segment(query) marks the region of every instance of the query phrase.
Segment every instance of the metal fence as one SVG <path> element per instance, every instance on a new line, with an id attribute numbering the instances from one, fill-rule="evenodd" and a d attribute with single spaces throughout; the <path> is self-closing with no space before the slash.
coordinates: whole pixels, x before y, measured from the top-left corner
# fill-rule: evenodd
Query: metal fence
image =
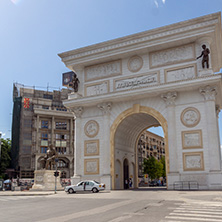
<path id="1" fill-rule="evenodd" d="M 197 181 L 176 181 L 175 183 L 174 181 L 173 188 L 175 190 L 199 190 L 199 185 Z"/>

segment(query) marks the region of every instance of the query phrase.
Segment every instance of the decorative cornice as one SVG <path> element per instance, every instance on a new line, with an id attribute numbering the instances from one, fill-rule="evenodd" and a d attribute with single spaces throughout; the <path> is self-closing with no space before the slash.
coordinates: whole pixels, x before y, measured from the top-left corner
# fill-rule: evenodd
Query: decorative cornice
<path id="1" fill-rule="evenodd" d="M 160 95 L 162 96 L 160 97 L 165 101 L 167 106 L 170 106 L 175 105 L 175 100 L 177 97 L 177 92 L 169 92 L 165 94 Z"/>
<path id="2" fill-rule="evenodd" d="M 112 108 L 112 103 L 110 102 L 106 102 L 108 103 L 104 103 L 98 104 L 97 108 L 98 107 L 103 113 L 103 115 L 109 114 Z"/>
<path id="3" fill-rule="evenodd" d="M 203 87 L 199 89 L 199 92 L 204 96 L 205 100 L 215 100 L 217 94 L 217 90 L 216 86 L 208 86 L 210 85 Z"/>
<path id="4" fill-rule="evenodd" d="M 106 51 L 113 50 L 118 48 L 130 46 L 135 44 L 153 40 L 154 39 L 162 38 L 167 36 L 171 36 L 172 35 L 190 31 L 192 30 L 210 26 L 218 23 L 218 18 L 214 17 L 213 19 L 212 17 L 201 22 L 200 21 L 201 17 L 196 19 L 190 20 L 191 24 L 190 24 L 189 25 L 189 21 L 187 21 L 166 26 L 152 30 L 150 30 L 143 32 L 124 37 L 108 41 L 82 48 L 58 54 L 63 61 L 67 61 L 78 58 L 104 52 Z M 195 22 L 200 22 L 198 23 L 192 24 Z"/>

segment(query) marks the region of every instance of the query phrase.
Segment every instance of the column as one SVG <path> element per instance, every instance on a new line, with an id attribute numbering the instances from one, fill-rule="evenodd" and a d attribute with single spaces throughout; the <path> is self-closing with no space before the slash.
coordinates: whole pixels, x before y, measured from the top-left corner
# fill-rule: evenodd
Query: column
<path id="1" fill-rule="evenodd" d="M 51 125 L 51 145 L 52 143 L 55 147 L 54 134 L 54 130 L 55 122 L 55 118 L 56 117 L 52 116 Z M 50 145 L 49 143 L 48 145 Z"/>
<path id="2" fill-rule="evenodd" d="M 37 115 L 36 122 L 36 140 L 35 155 L 35 170 L 39 170 L 37 169 L 38 167 L 37 168 L 38 165 L 37 154 L 40 153 L 39 138 L 39 115 Z"/>
<path id="3" fill-rule="evenodd" d="M 73 119 L 70 119 L 69 122 L 70 122 L 69 127 L 69 135 L 70 139 L 69 141 L 70 147 L 69 145 L 69 150 L 66 151 L 68 155 L 69 154 L 73 154 L 74 149 L 73 144 Z"/>
<path id="4" fill-rule="evenodd" d="M 220 146 L 221 142 L 220 144 L 221 140 L 220 142 L 220 136 L 219 131 L 220 133 L 219 128 L 219 114 L 221 110 L 219 105 L 216 105 L 215 110 L 216 110 L 216 114 L 217 120 L 216 118 L 217 124 L 217 130 L 218 134 L 217 132 L 218 137 L 219 147 L 219 151 L 220 161 L 221 159 L 221 150 Z M 220 168 L 221 170 L 221 166 L 222 162 L 220 162 Z"/>
<path id="5" fill-rule="evenodd" d="M 221 163 L 220 156 L 220 150 L 218 136 L 217 117 L 216 118 L 215 100 L 217 92 L 217 91 L 215 86 L 207 86 L 199 89 L 200 93 L 204 96 L 205 102 L 205 113 L 206 119 L 205 126 L 204 126 L 207 131 L 208 147 L 208 155 L 210 167 L 210 171 L 216 171 L 220 170 L 220 161 Z"/>
<path id="6" fill-rule="evenodd" d="M 177 92 L 168 92 L 170 93 L 163 94 L 162 93 L 161 98 L 165 101 L 167 109 L 167 114 L 168 134 L 168 152 L 167 150 L 165 151 L 167 155 L 166 156 L 166 160 L 168 164 L 168 172 L 166 173 L 179 173 L 178 155 L 177 140 L 176 122 L 175 105 L 175 100 L 177 96 Z"/>
<path id="7" fill-rule="evenodd" d="M 101 129 L 103 132 L 102 140 L 100 140 L 100 168 L 101 182 L 106 184 L 106 189 L 111 189 L 111 184 L 110 165 L 111 161 L 110 158 L 111 154 L 110 153 L 110 112 L 112 107 L 112 103 L 110 102 L 105 102 L 107 103 L 102 103 L 97 106 L 102 112 L 103 114 L 103 128 Z"/>

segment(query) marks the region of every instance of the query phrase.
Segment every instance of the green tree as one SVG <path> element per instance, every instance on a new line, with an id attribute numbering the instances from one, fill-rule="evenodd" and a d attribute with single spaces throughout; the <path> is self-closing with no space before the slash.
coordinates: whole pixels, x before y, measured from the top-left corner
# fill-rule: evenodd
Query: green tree
<path id="1" fill-rule="evenodd" d="M 162 156 L 160 160 L 161 164 L 162 162 L 163 168 L 162 173 L 162 177 L 166 177 L 166 167 L 165 160 L 165 156 Z"/>
<path id="2" fill-rule="evenodd" d="M 165 166 L 165 159 L 160 161 L 156 160 L 153 156 L 147 159 L 144 159 L 143 166 L 144 170 L 144 174 L 148 174 L 149 176 L 152 180 L 155 179 L 159 179 L 157 178 L 164 176 L 165 174 L 165 170 L 164 172 Z"/>
<path id="3" fill-rule="evenodd" d="M 156 160 L 153 156 L 147 159 L 144 159 L 143 166 L 144 170 L 144 174 L 148 174 L 151 179 L 155 179 L 156 177 Z"/>
<path id="4" fill-rule="evenodd" d="M 11 147 L 11 140 L 9 139 L 3 139 L 2 137 L 1 142 L 1 154 L 0 159 L 1 157 L 0 162 L 0 177 L 5 179 L 5 171 L 10 165 L 11 159 L 10 155 Z"/>

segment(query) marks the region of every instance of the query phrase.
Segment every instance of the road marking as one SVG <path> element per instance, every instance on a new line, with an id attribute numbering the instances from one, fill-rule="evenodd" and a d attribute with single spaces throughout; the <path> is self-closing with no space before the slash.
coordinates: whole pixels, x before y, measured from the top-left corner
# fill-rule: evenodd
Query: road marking
<path id="1" fill-rule="evenodd" d="M 164 218 L 175 219 L 179 219 L 191 221 L 201 221 L 216 222 L 222 222 L 222 220 L 217 219 L 205 218 L 195 218 L 189 217 L 191 218 L 187 217 L 181 217 L 171 216 L 167 216 Z M 168 220 L 167 222 L 169 222 Z"/>
<path id="2" fill-rule="evenodd" d="M 164 221 L 169 222 L 173 220 L 175 222 L 179 222 L 180 220 L 187 221 L 199 221 L 218 222 L 222 222 L 222 205 L 215 202 L 211 203 L 209 208 L 209 202 L 193 202 L 190 204 L 181 204 L 180 207 L 175 207 L 172 213 L 165 217 L 165 219 L 169 219 Z"/>
<path id="3" fill-rule="evenodd" d="M 197 209 L 193 210 L 176 210 L 173 212 L 178 213 L 197 213 L 206 214 L 210 213 L 211 214 L 215 214 L 216 215 L 217 214 L 222 215 L 222 214 L 221 210 L 218 210 L 218 212 L 212 212 L 214 211 L 209 212 L 208 210 L 206 211 L 195 210 Z"/>
<path id="4" fill-rule="evenodd" d="M 212 218 L 221 218 L 222 220 L 222 216 L 209 214 L 206 215 L 202 214 L 192 213 L 194 214 L 186 213 L 187 214 L 179 213 L 170 213 L 169 215 L 184 216 L 200 217 L 205 218 L 209 217 Z"/>

